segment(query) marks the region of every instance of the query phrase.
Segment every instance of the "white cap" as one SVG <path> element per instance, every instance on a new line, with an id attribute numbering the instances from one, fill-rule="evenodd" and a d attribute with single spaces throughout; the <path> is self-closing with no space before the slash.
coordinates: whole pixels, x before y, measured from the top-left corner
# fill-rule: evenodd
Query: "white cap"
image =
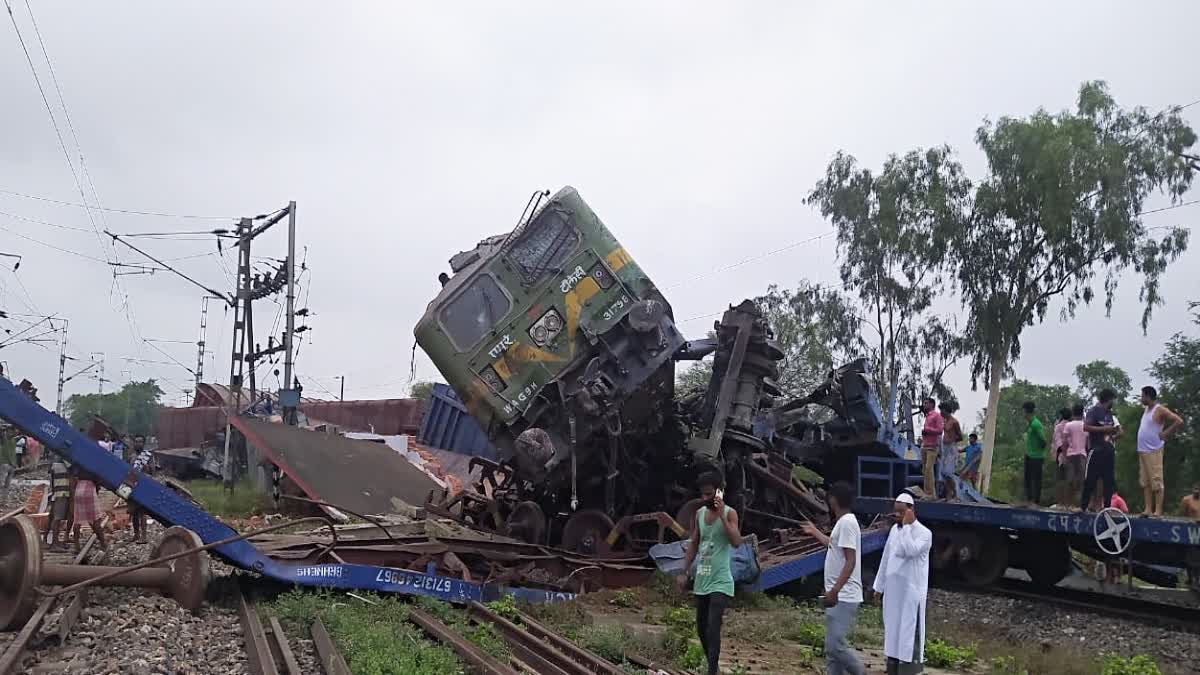
<path id="1" fill-rule="evenodd" d="M 910 505 L 914 505 L 914 500 L 912 496 L 907 492 L 902 492 L 895 498 L 895 502 L 903 503 Z"/>

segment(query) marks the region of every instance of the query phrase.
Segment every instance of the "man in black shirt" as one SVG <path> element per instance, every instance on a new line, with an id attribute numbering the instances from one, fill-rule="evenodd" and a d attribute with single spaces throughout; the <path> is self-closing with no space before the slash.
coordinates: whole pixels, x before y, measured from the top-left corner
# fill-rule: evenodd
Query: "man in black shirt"
<path id="1" fill-rule="evenodd" d="M 1120 427 L 1116 423 L 1112 412 L 1116 396 L 1112 389 L 1103 389 L 1098 396 L 1096 405 L 1089 409 L 1084 419 L 1084 429 L 1088 434 L 1088 459 L 1082 495 L 1081 508 L 1087 511 L 1097 480 L 1103 483 L 1103 509 L 1111 506 L 1112 496 L 1115 491 L 1115 449 L 1113 442 L 1120 434 Z"/>

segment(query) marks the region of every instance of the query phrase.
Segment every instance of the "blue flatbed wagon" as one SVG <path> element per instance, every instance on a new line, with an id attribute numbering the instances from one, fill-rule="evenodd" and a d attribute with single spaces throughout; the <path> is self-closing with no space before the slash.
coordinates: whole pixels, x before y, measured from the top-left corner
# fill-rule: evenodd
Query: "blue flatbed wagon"
<path id="1" fill-rule="evenodd" d="M 992 584 L 1010 567 L 1025 569 L 1035 582 L 1051 586 L 1063 579 L 1074 567 L 1071 551 L 1076 551 L 1099 560 L 1121 559 L 1130 565 L 1136 576 L 1161 585 L 1173 585 L 1180 570 L 1189 570 L 1193 585 L 1200 576 L 1200 522 L 1181 519 L 1130 517 L 1113 509 L 1093 513 L 1022 507 L 996 503 L 969 503 L 919 500 L 916 514 L 935 534 L 933 566 L 940 569 L 954 568 L 968 583 L 980 585 Z M 871 515 L 891 512 L 894 504 L 890 498 L 859 498 L 856 509 L 860 514 Z"/>

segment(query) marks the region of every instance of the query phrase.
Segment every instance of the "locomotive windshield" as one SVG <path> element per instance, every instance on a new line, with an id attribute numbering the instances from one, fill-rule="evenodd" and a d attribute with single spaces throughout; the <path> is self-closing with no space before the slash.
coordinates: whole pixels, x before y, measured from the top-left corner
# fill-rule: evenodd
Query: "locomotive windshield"
<path id="1" fill-rule="evenodd" d="M 469 282 L 465 288 L 444 306 L 440 313 L 440 324 L 456 347 L 461 351 L 471 348 L 509 312 L 511 305 L 509 298 L 490 275 L 482 274 Z"/>
<path id="2" fill-rule="evenodd" d="M 545 209 L 541 215 L 524 229 L 509 247 L 507 256 L 520 273 L 526 283 L 536 282 L 546 272 L 559 269 L 564 261 L 576 247 L 580 235 L 568 221 L 566 212 L 553 206 Z"/>

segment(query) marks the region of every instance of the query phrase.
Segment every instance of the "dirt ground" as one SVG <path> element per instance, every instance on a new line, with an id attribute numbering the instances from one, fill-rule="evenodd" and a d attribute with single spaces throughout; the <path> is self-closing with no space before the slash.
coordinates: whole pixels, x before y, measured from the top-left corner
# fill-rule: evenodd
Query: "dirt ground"
<path id="1" fill-rule="evenodd" d="M 542 620 L 602 655 L 606 649 L 629 652 L 678 669 L 703 672 L 694 625 L 694 610 L 690 600 L 666 581 L 642 588 L 591 593 L 579 601 L 543 611 Z M 798 602 L 785 596 L 769 596 L 759 593 L 740 593 L 724 622 L 721 670 L 728 675 L 819 675 L 825 673 L 823 610 L 813 602 Z M 926 647 L 926 672 L 935 675 L 1096 675 L 1103 671 L 1098 651 L 1072 646 L 1012 639 L 1012 632 L 999 625 L 966 624 L 945 609 L 931 607 Z M 860 608 L 858 624 L 851 640 L 870 673 L 884 673 L 882 614 L 879 607 L 868 603 Z M 1122 670 L 1114 672 L 1182 673 L 1178 663 L 1151 655 L 1158 660 L 1158 671 Z"/>

